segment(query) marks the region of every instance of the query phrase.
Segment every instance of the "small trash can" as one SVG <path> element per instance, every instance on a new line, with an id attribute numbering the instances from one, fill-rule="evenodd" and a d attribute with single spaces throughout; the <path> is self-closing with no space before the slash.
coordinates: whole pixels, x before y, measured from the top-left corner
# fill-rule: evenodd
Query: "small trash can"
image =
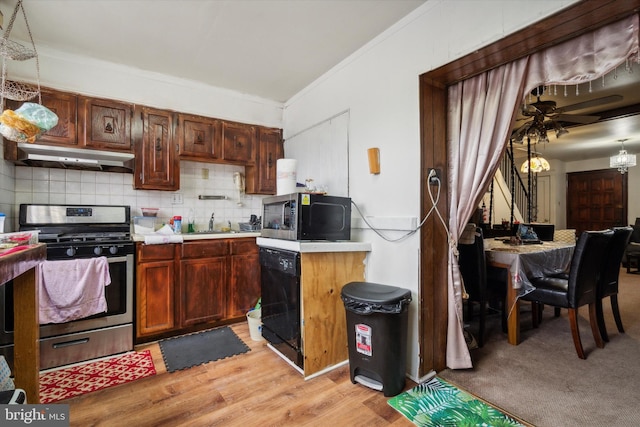
<path id="1" fill-rule="evenodd" d="M 394 396 L 400 393 L 405 385 L 408 317 L 408 307 L 411 300 L 411 292 L 407 289 L 367 282 L 350 282 L 343 287 L 341 295 L 346 310 L 347 332 L 351 381 L 383 392 L 385 396 Z"/>
<path id="2" fill-rule="evenodd" d="M 246 314 L 249 328 L 250 336 L 253 341 L 263 341 L 264 339 L 262 335 L 261 309 L 261 308 L 251 310 Z"/>

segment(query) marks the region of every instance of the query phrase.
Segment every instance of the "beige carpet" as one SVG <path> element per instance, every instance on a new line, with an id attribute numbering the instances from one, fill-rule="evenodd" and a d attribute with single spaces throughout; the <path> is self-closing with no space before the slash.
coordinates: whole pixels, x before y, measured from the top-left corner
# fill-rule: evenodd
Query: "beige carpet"
<path id="1" fill-rule="evenodd" d="M 499 315 L 493 315 L 487 323 L 487 337 L 483 348 L 470 351 L 475 367 L 469 370 L 446 370 L 439 373 L 441 377 L 455 384 L 536 426 L 640 426 L 640 406 L 637 401 L 640 388 L 640 275 L 626 273 L 626 269 L 621 269 L 619 303 L 625 334 L 618 333 L 611 311 L 609 300 L 605 300 L 604 309 L 609 340 L 604 349 L 598 349 L 595 345 L 588 322 L 588 308 L 581 308 L 580 332 L 587 359 L 582 361 L 576 354 L 565 309 L 559 318 L 553 317 L 553 309 L 547 308 L 544 312 L 543 321 L 538 329 L 532 329 L 529 303 L 522 304 L 521 327 L 521 345 L 510 346 L 501 330 Z M 477 325 L 472 323 L 471 330 L 475 334 Z"/>

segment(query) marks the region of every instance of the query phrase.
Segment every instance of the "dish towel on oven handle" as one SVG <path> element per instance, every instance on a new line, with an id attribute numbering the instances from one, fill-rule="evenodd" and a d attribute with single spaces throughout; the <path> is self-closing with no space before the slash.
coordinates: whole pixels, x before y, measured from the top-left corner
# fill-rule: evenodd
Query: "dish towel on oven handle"
<path id="1" fill-rule="evenodd" d="M 103 257 L 56 261 L 44 261 L 39 266 L 38 280 L 39 292 L 39 324 L 56 323 L 62 323 L 83 318 L 107 311 L 107 304 L 105 294 L 105 287 L 111 283 L 107 258 Z"/>

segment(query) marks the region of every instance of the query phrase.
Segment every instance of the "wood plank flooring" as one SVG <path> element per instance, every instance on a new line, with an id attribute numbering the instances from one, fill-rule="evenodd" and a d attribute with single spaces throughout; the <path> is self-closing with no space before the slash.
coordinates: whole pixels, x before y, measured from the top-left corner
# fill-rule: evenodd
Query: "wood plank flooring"
<path id="1" fill-rule="evenodd" d="M 231 326 L 233 330 L 252 350 L 248 353 L 167 374 L 158 343 L 137 346 L 136 350 L 150 349 L 158 375 L 130 383 L 87 394 L 60 402 L 70 404 L 70 426 L 77 426 L 255 426 L 414 426 L 409 421 L 388 405 L 382 393 L 350 382 L 348 364 L 306 382 L 300 374 L 266 346 L 265 342 L 252 342 L 246 322 Z M 406 388 L 414 387 L 414 383 L 407 379 Z"/>

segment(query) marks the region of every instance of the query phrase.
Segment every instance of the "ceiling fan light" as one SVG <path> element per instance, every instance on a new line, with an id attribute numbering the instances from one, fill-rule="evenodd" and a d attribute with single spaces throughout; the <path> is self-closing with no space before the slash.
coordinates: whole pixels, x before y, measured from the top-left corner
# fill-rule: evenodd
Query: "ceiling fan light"
<path id="1" fill-rule="evenodd" d="M 549 162 L 545 159 L 541 157 L 534 157 L 529 160 L 525 160 L 520 169 L 522 173 L 528 173 L 530 168 L 532 173 L 538 173 L 544 171 L 550 171 L 550 166 Z"/>

